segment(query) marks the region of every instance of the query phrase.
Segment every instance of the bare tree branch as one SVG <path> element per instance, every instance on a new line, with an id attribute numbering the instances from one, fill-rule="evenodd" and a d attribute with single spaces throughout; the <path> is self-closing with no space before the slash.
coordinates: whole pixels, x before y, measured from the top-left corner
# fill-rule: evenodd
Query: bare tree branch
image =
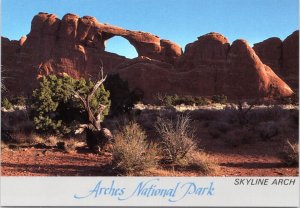
<path id="1" fill-rule="evenodd" d="M 96 116 L 97 120 L 99 116 L 99 120 L 102 113 L 106 108 L 108 106 L 100 104 L 98 110 L 97 108 Z"/>
<path id="2" fill-rule="evenodd" d="M 106 77 L 98 81 L 97 82 L 94 86 L 92 92 L 91 90 L 91 94 L 90 92 L 88 96 L 88 101 L 90 101 L 93 96 L 94 95 L 96 91 L 106 79 L 107 76 L 104 76 Z"/>
<path id="3" fill-rule="evenodd" d="M 72 90 L 72 92 L 75 98 L 79 99 L 79 101 L 80 99 L 86 109 L 87 107 L 88 106 L 86 101 L 79 93 L 74 90 Z"/>
<path id="4" fill-rule="evenodd" d="M 75 130 L 75 134 L 81 134 L 85 129 L 86 128 L 90 127 L 89 126 L 88 124 L 80 124 L 78 128 L 78 129 Z"/>
<path id="5" fill-rule="evenodd" d="M 90 101 L 96 91 L 106 79 L 107 77 L 107 76 L 106 74 L 104 78 L 103 75 L 103 64 L 100 68 L 100 71 L 101 77 L 99 77 L 99 78 L 95 85 L 94 86 L 92 91 L 90 92 L 92 93 L 89 93 L 87 100 Z"/>
<path id="6" fill-rule="evenodd" d="M 87 112 L 88 120 L 90 123 L 91 124 L 78 129 L 78 133 L 80 133 L 82 129 L 83 128 L 94 128 L 97 130 L 101 130 L 101 126 L 100 124 L 101 118 L 101 114 L 107 106 L 103 105 L 100 104 L 98 110 L 97 108 L 96 114 L 93 113 L 90 106 L 90 102 L 92 98 L 97 90 L 106 79 L 107 78 L 107 74 L 104 78 L 103 71 L 103 64 L 102 60 L 100 60 L 101 62 L 100 71 L 98 76 L 98 80 L 95 84 L 93 88 L 88 94 L 86 98 L 83 98 L 77 91 L 73 90 L 72 91 L 73 94 L 75 98 L 80 99 L 83 104 L 86 111 Z"/>

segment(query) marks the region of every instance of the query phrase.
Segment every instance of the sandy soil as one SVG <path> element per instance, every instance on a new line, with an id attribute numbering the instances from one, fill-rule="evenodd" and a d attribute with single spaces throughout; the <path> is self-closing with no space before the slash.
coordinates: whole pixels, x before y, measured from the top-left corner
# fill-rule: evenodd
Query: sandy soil
<path id="1" fill-rule="evenodd" d="M 287 139 L 294 138 L 298 138 L 298 125 L 293 127 L 288 123 L 281 123 L 281 133 L 269 140 L 264 141 L 257 136 L 252 142 L 234 147 L 228 144 L 222 136 L 219 138 L 212 138 L 206 125 L 207 121 L 212 123 L 215 120 L 208 120 L 204 118 L 199 118 L 198 121 L 194 121 L 193 125 L 195 125 L 198 145 L 200 149 L 209 154 L 211 160 L 217 163 L 219 167 L 217 172 L 210 176 L 298 176 L 299 172 L 298 167 L 289 167 L 284 163 L 278 157 L 284 146 Z M 3 148 L 1 155 L 1 174 L 5 176 L 103 176 L 116 175 L 111 169 L 110 164 L 112 157 L 110 153 L 106 153 L 101 155 L 92 153 L 87 150 L 82 148 L 74 153 L 66 153 L 55 148 L 49 149 L 23 148 L 15 149 Z M 137 175 L 145 175 L 149 176 L 153 175 L 164 176 L 202 176 L 201 172 L 190 170 L 185 170 L 175 171 L 162 166 L 157 169 L 135 174 Z M 153 124 L 156 112 L 149 111 L 139 123 L 143 123 L 146 130 L 148 125 L 147 134 L 149 138 L 155 140 L 157 138 L 153 132 Z"/>
<path id="2" fill-rule="evenodd" d="M 67 153 L 53 149 L 47 149 L 23 148 L 16 150 L 6 149 L 2 150 L 1 157 L 1 174 L 5 176 L 103 176 L 114 175 L 109 166 L 111 159 L 111 154 L 107 153 L 100 155 L 88 152 L 83 150 L 72 153 Z M 250 145 L 233 148 L 230 147 L 224 148 L 224 144 L 218 140 L 213 140 L 203 145 L 206 152 L 208 152 L 212 160 L 216 161 L 219 165 L 219 171 L 213 176 L 297 176 L 299 172 L 297 167 L 289 167 L 282 163 L 277 156 L 281 142 L 260 142 Z M 164 171 L 162 167 L 160 171 L 150 171 L 146 175 L 159 175 L 198 176 L 202 174 L 200 172 L 186 171 L 178 173 Z"/>

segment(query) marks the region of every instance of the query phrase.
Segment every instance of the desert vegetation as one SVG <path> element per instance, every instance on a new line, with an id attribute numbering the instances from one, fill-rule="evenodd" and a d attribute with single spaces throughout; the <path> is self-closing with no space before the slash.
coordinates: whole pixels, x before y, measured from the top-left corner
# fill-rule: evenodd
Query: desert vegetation
<path id="1" fill-rule="evenodd" d="M 148 176 L 154 175 L 169 176 L 232 175 L 298 175 L 298 106 L 288 99 L 266 103 L 258 101 L 229 101 L 225 95 L 217 95 L 210 97 L 197 97 L 182 95 L 157 95 L 156 105 L 142 104 L 143 92 L 137 89 L 130 90 L 127 83 L 117 75 L 104 76 L 101 69 L 97 80 L 74 79 L 66 74 L 45 76 L 41 79 L 39 87 L 33 91 L 32 96 L 27 97 L 21 96 L 11 99 L 4 94 L 1 110 L 2 111 L 1 146 L 3 160 L 2 171 L 4 175 L 121 175 Z M 51 165 L 58 168 L 48 172 Z"/>
<path id="2" fill-rule="evenodd" d="M 131 122 L 121 128 L 119 132 L 115 136 L 115 143 L 112 148 L 112 165 L 113 169 L 122 173 L 133 174 L 136 172 L 148 169 L 149 168 L 155 168 L 157 164 L 157 157 L 158 153 L 155 145 L 147 141 L 147 137 L 145 132 L 141 129 L 140 125 L 134 122 Z"/>

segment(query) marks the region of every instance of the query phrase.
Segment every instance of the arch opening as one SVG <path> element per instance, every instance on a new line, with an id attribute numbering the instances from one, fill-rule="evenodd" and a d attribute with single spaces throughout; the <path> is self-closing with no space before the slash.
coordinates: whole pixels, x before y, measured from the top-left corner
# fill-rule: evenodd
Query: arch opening
<path id="1" fill-rule="evenodd" d="M 119 36 L 115 36 L 105 41 L 105 51 L 108 52 L 117 54 L 121 56 L 125 56 L 125 57 L 130 59 L 138 57 L 138 54 L 134 46 L 130 44 L 130 42 L 124 38 Z"/>

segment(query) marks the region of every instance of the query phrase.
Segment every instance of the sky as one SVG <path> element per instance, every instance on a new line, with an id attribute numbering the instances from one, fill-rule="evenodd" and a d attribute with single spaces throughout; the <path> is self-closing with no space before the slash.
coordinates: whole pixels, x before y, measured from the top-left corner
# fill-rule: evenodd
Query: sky
<path id="1" fill-rule="evenodd" d="M 86 15 L 93 16 L 100 22 L 115 25 L 126 29 L 149 32 L 158 36 L 163 39 L 168 39 L 178 44 L 184 49 L 185 45 L 196 40 L 200 36 L 210 32 L 217 32 L 222 34 L 232 42 L 237 39 L 246 39 L 250 45 L 271 37 L 278 37 L 283 40 L 293 32 L 299 28 L 299 0 L 1 0 L 1 35 L 12 40 L 19 40 L 21 36 L 26 35 L 30 32 L 31 21 L 34 15 L 40 12 L 44 12 L 56 14 L 61 19 L 65 13 L 73 13 L 82 17 Z M 106 50 L 112 52 L 131 58 L 137 56 L 135 49 L 130 45 L 128 41 L 120 37 L 113 37 L 107 43 Z"/>

